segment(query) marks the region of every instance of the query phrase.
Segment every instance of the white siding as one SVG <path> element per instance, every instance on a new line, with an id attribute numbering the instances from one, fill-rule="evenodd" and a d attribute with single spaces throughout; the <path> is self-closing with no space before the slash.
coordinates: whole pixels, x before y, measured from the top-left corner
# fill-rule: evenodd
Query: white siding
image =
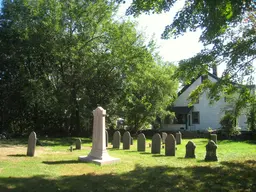
<path id="1" fill-rule="evenodd" d="M 193 112 L 199 112 L 200 114 L 200 123 L 198 124 L 193 124 L 190 126 L 188 126 L 188 130 L 198 130 L 205 131 L 210 127 L 213 129 L 221 128 L 219 122 L 223 114 L 224 116 L 226 103 L 223 98 L 211 105 L 209 103 L 206 92 L 200 96 L 198 104 L 194 104 L 193 111 L 190 111 Z M 174 103 L 174 106 L 178 107 L 181 106 L 188 106 L 189 103 L 188 98 L 191 92 L 196 89 L 196 87 L 200 85 L 201 83 L 201 77 L 200 77 L 195 81 L 194 81 L 192 85 L 191 85 L 178 97 Z M 243 129 L 241 130 L 246 130 L 246 116 L 242 115 L 238 120 L 239 126 Z M 177 125 L 173 125 L 173 127 L 170 123 L 169 125 L 163 125 L 163 129 L 168 130 L 177 130 Z M 210 76 L 207 78 L 213 82 L 214 82 L 218 81 L 214 78 Z M 190 114 L 191 119 L 191 124 L 192 122 L 192 117 L 191 113 Z"/>

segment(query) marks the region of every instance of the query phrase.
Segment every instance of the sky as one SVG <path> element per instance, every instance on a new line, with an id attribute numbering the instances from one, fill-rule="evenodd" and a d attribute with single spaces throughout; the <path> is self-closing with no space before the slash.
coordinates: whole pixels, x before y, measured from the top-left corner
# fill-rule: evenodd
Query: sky
<path id="1" fill-rule="evenodd" d="M 149 40 L 153 35 L 156 40 L 157 44 L 159 47 L 159 53 L 162 57 L 164 61 L 168 61 L 176 63 L 180 60 L 189 58 L 195 55 L 203 49 L 203 46 L 201 42 L 199 42 L 199 38 L 201 33 L 200 31 L 194 32 L 188 32 L 182 36 L 175 39 L 169 38 L 171 39 L 165 40 L 161 39 L 161 35 L 164 30 L 166 25 L 171 24 L 176 13 L 176 12 L 182 8 L 184 4 L 184 0 L 179 0 L 170 11 L 165 13 L 148 15 L 142 14 L 138 18 L 134 18 L 131 16 L 125 16 L 125 12 L 129 5 L 130 0 L 126 1 L 126 3 L 121 5 L 118 12 L 118 16 L 124 19 L 130 19 L 138 22 L 137 30 L 142 31 L 146 36 Z M 225 66 L 218 66 L 218 77 L 222 74 Z"/>

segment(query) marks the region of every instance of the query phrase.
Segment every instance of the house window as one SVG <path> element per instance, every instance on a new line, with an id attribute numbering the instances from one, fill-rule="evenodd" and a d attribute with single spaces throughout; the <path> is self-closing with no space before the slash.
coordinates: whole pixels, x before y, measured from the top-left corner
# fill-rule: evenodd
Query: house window
<path id="1" fill-rule="evenodd" d="M 199 112 L 192 112 L 192 124 L 200 124 L 200 117 L 199 119 L 200 115 Z"/>
<path id="2" fill-rule="evenodd" d="M 185 124 L 186 122 L 186 115 L 184 114 L 177 114 L 176 112 L 175 116 L 176 116 L 174 123 L 175 124 Z"/>

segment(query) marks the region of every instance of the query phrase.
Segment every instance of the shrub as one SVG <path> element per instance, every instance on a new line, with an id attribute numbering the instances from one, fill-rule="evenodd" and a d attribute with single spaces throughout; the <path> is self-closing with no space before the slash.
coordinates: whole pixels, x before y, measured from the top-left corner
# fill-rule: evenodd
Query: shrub
<path id="1" fill-rule="evenodd" d="M 240 133 L 240 129 L 237 125 L 237 118 L 232 114 L 230 113 L 228 113 L 224 115 L 220 121 L 222 133 L 228 136 L 228 137 L 233 136 L 239 135 Z"/>

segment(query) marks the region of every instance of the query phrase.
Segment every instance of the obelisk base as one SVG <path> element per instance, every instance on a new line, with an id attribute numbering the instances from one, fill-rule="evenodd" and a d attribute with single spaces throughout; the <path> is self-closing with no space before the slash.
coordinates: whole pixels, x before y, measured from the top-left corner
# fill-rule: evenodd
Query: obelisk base
<path id="1" fill-rule="evenodd" d="M 90 162 L 100 165 L 114 164 L 120 162 L 120 158 L 116 158 L 112 157 L 109 156 L 102 159 L 98 159 L 92 156 L 88 155 L 89 156 L 81 156 L 77 159 L 80 161 L 85 162 Z"/>

